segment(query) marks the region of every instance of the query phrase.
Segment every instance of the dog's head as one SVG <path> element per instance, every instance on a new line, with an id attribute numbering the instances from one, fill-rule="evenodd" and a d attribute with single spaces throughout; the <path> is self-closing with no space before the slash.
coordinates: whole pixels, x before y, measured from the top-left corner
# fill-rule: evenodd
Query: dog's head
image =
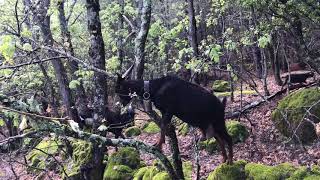
<path id="1" fill-rule="evenodd" d="M 130 80 L 128 80 L 129 75 L 133 68 L 133 64 L 123 75 L 117 74 L 116 86 L 115 87 L 115 92 L 120 98 L 120 103 L 125 106 L 130 102 L 132 98 L 131 94 L 130 85 Z"/>

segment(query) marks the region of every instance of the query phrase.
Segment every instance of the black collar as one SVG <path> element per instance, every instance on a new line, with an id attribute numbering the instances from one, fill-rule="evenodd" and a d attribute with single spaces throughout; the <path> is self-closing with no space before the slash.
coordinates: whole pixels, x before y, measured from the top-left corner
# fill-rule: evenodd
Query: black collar
<path id="1" fill-rule="evenodd" d="M 144 81 L 144 86 L 143 99 L 145 100 L 149 100 L 150 98 L 150 82 L 148 81 Z"/>

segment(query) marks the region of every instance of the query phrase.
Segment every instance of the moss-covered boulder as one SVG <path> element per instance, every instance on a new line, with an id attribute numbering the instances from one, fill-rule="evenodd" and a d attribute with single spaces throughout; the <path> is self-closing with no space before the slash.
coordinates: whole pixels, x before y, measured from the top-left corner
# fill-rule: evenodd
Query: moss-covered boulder
<path id="1" fill-rule="evenodd" d="M 186 136 L 188 134 L 189 130 L 189 125 L 186 123 L 181 123 L 178 127 L 178 131 L 179 135 Z"/>
<path id="2" fill-rule="evenodd" d="M 223 92 L 230 91 L 230 83 L 227 81 L 221 80 L 218 80 L 214 81 L 214 82 L 212 86 L 212 89 L 216 92 Z"/>
<path id="3" fill-rule="evenodd" d="M 320 92 L 319 88 L 308 88 L 291 93 L 280 101 L 279 102 L 277 108 L 273 111 L 272 115 L 272 119 L 276 127 L 284 136 L 291 137 L 293 136 L 293 131 L 298 136 L 300 140 L 304 143 L 312 142 L 317 138 L 315 128 L 312 123 L 309 122 L 309 120 L 313 121 L 315 124 L 320 122 L 319 116 L 320 118 L 320 103 L 315 104 L 320 98 Z M 309 111 L 311 113 L 306 113 Z"/>
<path id="4" fill-rule="evenodd" d="M 154 122 L 150 122 L 148 123 L 147 123 L 143 129 L 143 133 L 144 132 L 152 134 L 159 133 L 160 131 L 160 129 L 158 125 Z"/>
<path id="5" fill-rule="evenodd" d="M 246 179 L 245 168 L 245 164 L 246 166 L 247 162 L 242 160 L 240 160 L 230 165 L 224 163 L 218 166 L 214 171 L 210 173 L 207 179 L 208 180 L 241 180 Z"/>
<path id="6" fill-rule="evenodd" d="M 192 180 L 192 162 L 190 161 L 184 161 L 182 165 L 183 169 L 184 176 L 185 180 Z"/>
<path id="7" fill-rule="evenodd" d="M 247 178 L 251 179 L 260 180 L 266 180 L 264 179 L 272 180 L 276 180 L 289 178 L 292 174 L 293 175 L 297 168 L 292 165 L 293 164 L 287 163 L 280 164 L 276 166 L 270 166 L 259 164 L 253 163 L 249 163 L 245 166 L 245 170 L 247 177 Z"/>
<path id="8" fill-rule="evenodd" d="M 104 173 L 103 180 L 131 180 L 133 177 L 133 170 L 129 167 L 125 165 L 111 165 L 113 166 L 108 166 Z"/>
<path id="9" fill-rule="evenodd" d="M 26 157 L 28 162 L 29 167 L 26 169 L 30 172 L 36 173 L 40 173 L 42 168 L 43 169 L 52 170 L 56 170 L 57 163 L 54 156 L 58 156 L 61 151 L 62 145 L 61 141 L 60 140 L 52 139 L 43 139 L 33 150 L 28 153 Z"/>
<path id="10" fill-rule="evenodd" d="M 302 180 L 300 179 L 307 180 L 311 180 L 320 179 L 320 167 L 318 166 L 313 166 L 311 169 L 304 166 L 303 166 L 299 168 L 292 174 L 292 176 L 286 180 Z"/>
<path id="11" fill-rule="evenodd" d="M 92 159 L 92 155 L 93 151 L 91 143 L 85 141 L 79 140 L 75 140 L 73 139 L 69 142 L 71 142 L 71 144 L 73 151 L 71 159 L 64 165 L 64 172 L 62 172 L 62 175 L 63 179 L 79 179 L 80 177 L 80 170 L 82 166 L 84 166 L 89 163 Z M 67 177 L 66 178 L 66 173 L 69 176 Z"/>
<path id="12" fill-rule="evenodd" d="M 156 174 L 152 179 L 153 180 L 171 180 L 171 179 L 170 175 L 166 172 L 160 172 Z"/>
<path id="13" fill-rule="evenodd" d="M 233 143 L 236 143 L 243 142 L 249 137 L 249 133 L 247 129 L 244 125 L 237 121 L 228 121 L 226 124 L 227 130 L 229 134 L 232 138 Z"/>
<path id="14" fill-rule="evenodd" d="M 130 127 L 125 130 L 125 134 L 127 137 L 131 137 L 140 135 L 141 133 L 141 132 L 140 128 L 136 126 L 131 126 L 133 127 Z"/>
<path id="15" fill-rule="evenodd" d="M 126 148 L 120 148 L 119 151 L 114 153 L 109 157 L 108 162 L 106 169 L 104 173 L 104 180 L 114 180 L 131 179 L 133 178 L 134 172 L 137 169 L 141 167 L 141 161 L 139 153 L 136 149 L 128 147 L 124 147 Z"/>
<path id="16" fill-rule="evenodd" d="M 226 123 L 226 127 L 229 134 L 232 137 L 233 143 L 239 143 L 243 142 L 249 137 L 249 133 L 247 129 L 244 125 L 237 121 L 227 121 Z M 200 142 L 199 143 L 199 147 L 200 149 L 204 149 L 210 154 L 211 154 L 217 151 L 219 147 L 217 141 L 213 138 Z"/>

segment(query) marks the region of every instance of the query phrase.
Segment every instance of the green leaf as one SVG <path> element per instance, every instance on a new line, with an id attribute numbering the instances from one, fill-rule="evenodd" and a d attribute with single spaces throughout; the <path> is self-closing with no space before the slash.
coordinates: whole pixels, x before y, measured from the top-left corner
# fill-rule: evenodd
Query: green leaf
<path id="1" fill-rule="evenodd" d="M 271 36 L 267 34 L 263 36 L 258 39 L 258 46 L 261 48 L 265 48 L 271 41 Z"/>
<path id="2" fill-rule="evenodd" d="M 11 36 L 7 35 L 3 36 L 2 36 L 0 40 L 0 52 L 4 57 L 7 63 L 8 62 L 9 64 L 13 64 L 14 62 L 13 63 L 13 58 L 15 50 L 15 47 L 14 42 Z"/>
<path id="3" fill-rule="evenodd" d="M 80 81 L 76 80 L 72 80 L 69 84 L 69 88 L 71 89 L 75 89 L 76 88 L 80 85 Z"/>
<path id="4" fill-rule="evenodd" d="M 0 119 L 0 127 L 4 126 L 5 124 L 4 120 L 2 119 Z"/>

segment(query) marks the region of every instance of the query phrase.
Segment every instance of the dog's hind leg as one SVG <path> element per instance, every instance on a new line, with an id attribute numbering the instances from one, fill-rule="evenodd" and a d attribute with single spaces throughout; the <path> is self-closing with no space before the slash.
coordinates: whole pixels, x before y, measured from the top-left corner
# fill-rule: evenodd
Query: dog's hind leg
<path id="1" fill-rule="evenodd" d="M 167 127 L 169 123 L 170 123 L 173 116 L 171 113 L 162 113 L 162 119 L 160 123 L 160 127 L 161 131 L 159 140 L 158 141 L 154 146 L 160 149 L 161 151 L 162 147 L 162 144 L 165 143 L 165 139 L 166 129 L 169 127 Z"/>
<path id="2" fill-rule="evenodd" d="M 228 164 L 232 164 L 233 162 L 233 144 L 231 136 L 228 134 L 226 128 L 221 128 L 217 133 L 219 134 L 223 141 L 223 142 L 227 143 L 228 147 L 228 158 L 227 162 Z"/>

